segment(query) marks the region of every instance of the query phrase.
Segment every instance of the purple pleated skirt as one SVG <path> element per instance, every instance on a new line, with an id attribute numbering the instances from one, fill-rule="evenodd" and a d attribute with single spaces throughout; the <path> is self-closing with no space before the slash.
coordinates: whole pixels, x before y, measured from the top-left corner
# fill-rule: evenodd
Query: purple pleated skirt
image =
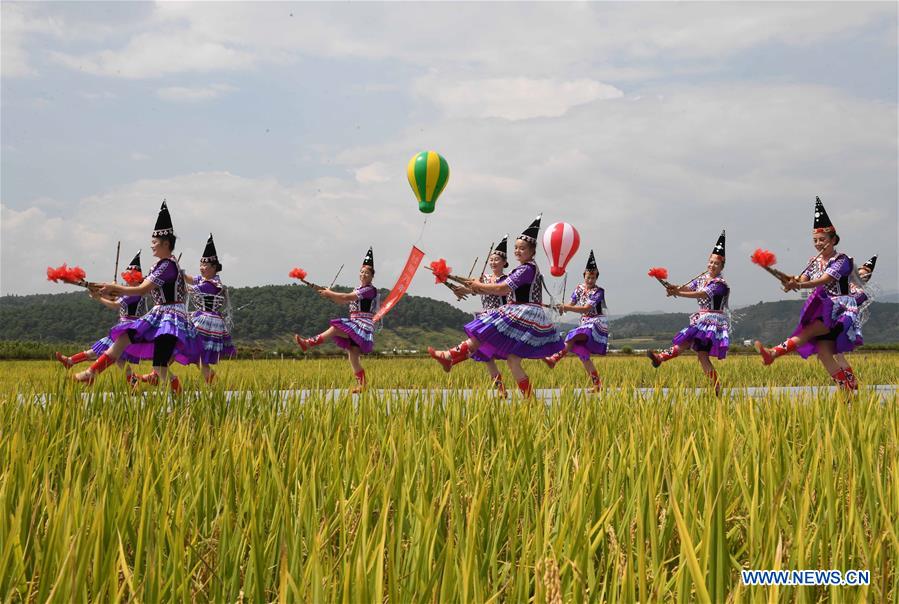
<path id="1" fill-rule="evenodd" d="M 581 324 L 576 328 L 568 332 L 565 338 L 565 343 L 573 342 L 571 352 L 581 359 L 589 359 L 591 355 L 606 355 L 608 346 L 609 332 L 607 318 L 602 316 L 583 319 Z"/>
<path id="2" fill-rule="evenodd" d="M 194 324 L 199 342 L 200 354 L 200 359 L 203 365 L 213 365 L 222 359 L 232 358 L 236 356 L 236 351 L 224 320 L 220 314 L 207 311 L 195 311 L 191 316 L 191 320 Z"/>
<path id="3" fill-rule="evenodd" d="M 559 334 L 541 306 L 537 304 L 507 304 L 491 312 L 485 313 L 464 326 L 467 335 L 480 343 L 477 353 L 480 358 L 506 360 L 511 354 L 521 358 L 538 359 L 550 356 L 563 349 L 564 345 Z"/>
<path id="4" fill-rule="evenodd" d="M 835 353 L 842 353 L 849 352 L 863 344 L 861 322 L 855 297 L 850 295 L 830 296 L 823 287 L 818 287 L 808 298 L 800 314 L 799 323 L 791 335 L 798 335 L 803 328 L 819 320 L 830 330 L 829 334 L 813 339 L 797 348 L 797 353 L 804 358 L 808 358 L 818 352 L 818 341 L 829 340 L 835 342 Z"/>
<path id="5" fill-rule="evenodd" d="M 190 321 L 183 304 L 155 305 L 151 310 L 138 319 L 115 326 L 110 332 L 109 337 L 114 341 L 121 333 L 130 333 L 132 344 L 125 349 L 126 353 L 140 359 L 153 359 L 154 342 L 159 336 L 172 335 L 176 337 L 176 346 L 173 356 L 174 360 L 184 365 L 195 363 L 200 359 L 200 347 L 195 327 Z"/>
<path id="6" fill-rule="evenodd" d="M 372 319 L 373 313 L 357 312 L 359 313 L 351 313 L 349 318 L 339 318 L 330 320 L 330 325 L 338 329 L 342 334 L 333 337 L 335 344 L 339 347 L 347 350 L 354 346 L 358 347 L 363 354 L 372 352 L 374 340 L 374 325 Z"/>
<path id="7" fill-rule="evenodd" d="M 691 316 L 690 325 L 679 332 L 672 340 L 673 344 L 683 347 L 689 347 L 696 351 L 708 352 L 710 357 L 721 359 L 726 357 L 729 346 L 729 323 L 727 317 L 723 312 L 713 311 L 701 311 Z"/>

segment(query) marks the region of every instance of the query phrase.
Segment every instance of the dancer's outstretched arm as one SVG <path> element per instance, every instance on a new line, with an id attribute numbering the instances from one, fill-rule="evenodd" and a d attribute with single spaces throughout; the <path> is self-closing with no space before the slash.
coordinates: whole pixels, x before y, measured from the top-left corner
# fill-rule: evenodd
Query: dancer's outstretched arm
<path id="1" fill-rule="evenodd" d="M 812 280 L 802 280 L 792 279 L 785 284 L 784 285 L 784 290 L 787 291 L 802 289 L 814 289 L 819 286 L 827 285 L 835 280 L 834 277 L 828 274 L 824 274 L 822 277 Z"/>
<path id="2" fill-rule="evenodd" d="M 666 288 L 668 296 L 675 297 L 681 297 L 697 299 L 705 299 L 709 297 L 706 292 L 702 290 L 692 290 L 689 285 L 677 286 L 672 285 L 672 286 Z"/>
<path id="3" fill-rule="evenodd" d="M 99 283 L 100 287 L 99 291 L 101 295 L 113 296 L 144 295 L 148 293 L 158 285 L 148 277 L 138 285 L 134 286 L 128 286 L 115 283 Z"/>
<path id="4" fill-rule="evenodd" d="M 465 287 L 472 292 L 476 294 L 485 295 L 507 296 L 512 293 L 510 286 L 504 283 L 491 284 L 483 283 L 473 280 L 469 280 L 465 282 Z"/>
<path id="5" fill-rule="evenodd" d="M 697 291 L 686 290 L 682 289 L 675 289 L 673 294 L 669 294 L 675 297 L 680 297 L 696 299 L 707 299 L 708 297 L 707 293 L 701 290 Z"/>
<path id="6" fill-rule="evenodd" d="M 105 306 L 113 310 L 119 310 L 119 305 L 117 301 L 101 296 L 100 293 L 94 290 L 89 290 L 89 294 L 91 298 L 96 300 Z"/>
<path id="7" fill-rule="evenodd" d="M 562 311 L 567 312 L 572 312 L 580 314 L 583 314 L 595 309 L 595 306 L 588 305 L 580 306 L 569 304 L 563 304 L 565 303 L 555 306 Z"/>
<path id="8" fill-rule="evenodd" d="M 358 300 L 358 295 L 354 292 L 342 293 L 333 291 L 327 288 L 318 291 L 319 295 L 336 303 L 349 303 Z"/>

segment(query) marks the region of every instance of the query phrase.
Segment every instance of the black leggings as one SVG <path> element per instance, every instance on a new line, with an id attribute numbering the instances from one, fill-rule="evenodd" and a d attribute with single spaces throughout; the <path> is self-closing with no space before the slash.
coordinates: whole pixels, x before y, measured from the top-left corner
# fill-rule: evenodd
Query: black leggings
<path id="1" fill-rule="evenodd" d="M 170 362 L 177 343 L 177 338 L 173 335 L 162 335 L 157 337 L 154 341 L 153 367 L 167 367 Z"/>
<path id="2" fill-rule="evenodd" d="M 712 348 L 712 342 L 704 342 L 694 341 L 692 345 L 693 350 L 697 352 L 710 352 Z"/>
<path id="3" fill-rule="evenodd" d="M 169 365 L 175 348 L 177 344 L 177 338 L 173 335 L 163 335 L 158 337 L 153 341 L 154 345 L 153 361 L 152 365 L 155 367 L 165 367 Z M 128 330 L 127 335 L 129 343 L 133 343 L 134 330 Z"/>

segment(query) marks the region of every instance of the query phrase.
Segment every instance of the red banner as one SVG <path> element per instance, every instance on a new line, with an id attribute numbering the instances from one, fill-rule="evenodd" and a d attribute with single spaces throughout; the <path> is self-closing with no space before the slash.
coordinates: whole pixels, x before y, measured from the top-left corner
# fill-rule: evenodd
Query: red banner
<path id="1" fill-rule="evenodd" d="M 393 288 L 378 311 L 373 318 L 373 321 L 377 322 L 393 308 L 405 294 L 424 256 L 424 252 L 413 245 L 405 266 Z"/>

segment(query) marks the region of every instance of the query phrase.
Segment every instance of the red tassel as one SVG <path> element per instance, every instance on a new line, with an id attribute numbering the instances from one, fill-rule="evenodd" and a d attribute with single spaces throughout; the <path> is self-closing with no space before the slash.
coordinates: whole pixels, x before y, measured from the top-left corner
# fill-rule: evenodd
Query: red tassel
<path id="1" fill-rule="evenodd" d="M 777 263 L 776 257 L 773 252 L 759 248 L 754 251 L 751 257 L 752 262 L 763 267 L 770 267 Z"/>
<path id="2" fill-rule="evenodd" d="M 668 277 L 668 272 L 666 268 L 662 267 L 652 267 L 648 272 L 648 276 L 659 279 L 666 280 Z"/>
<path id="3" fill-rule="evenodd" d="M 301 280 L 305 280 L 307 273 L 306 271 L 298 267 L 294 267 L 289 273 L 289 277 Z"/>
<path id="4" fill-rule="evenodd" d="M 435 283 L 445 283 L 448 277 L 451 273 L 451 267 L 448 267 L 445 260 L 441 258 L 436 261 L 430 263 L 430 268 L 435 276 Z"/>

